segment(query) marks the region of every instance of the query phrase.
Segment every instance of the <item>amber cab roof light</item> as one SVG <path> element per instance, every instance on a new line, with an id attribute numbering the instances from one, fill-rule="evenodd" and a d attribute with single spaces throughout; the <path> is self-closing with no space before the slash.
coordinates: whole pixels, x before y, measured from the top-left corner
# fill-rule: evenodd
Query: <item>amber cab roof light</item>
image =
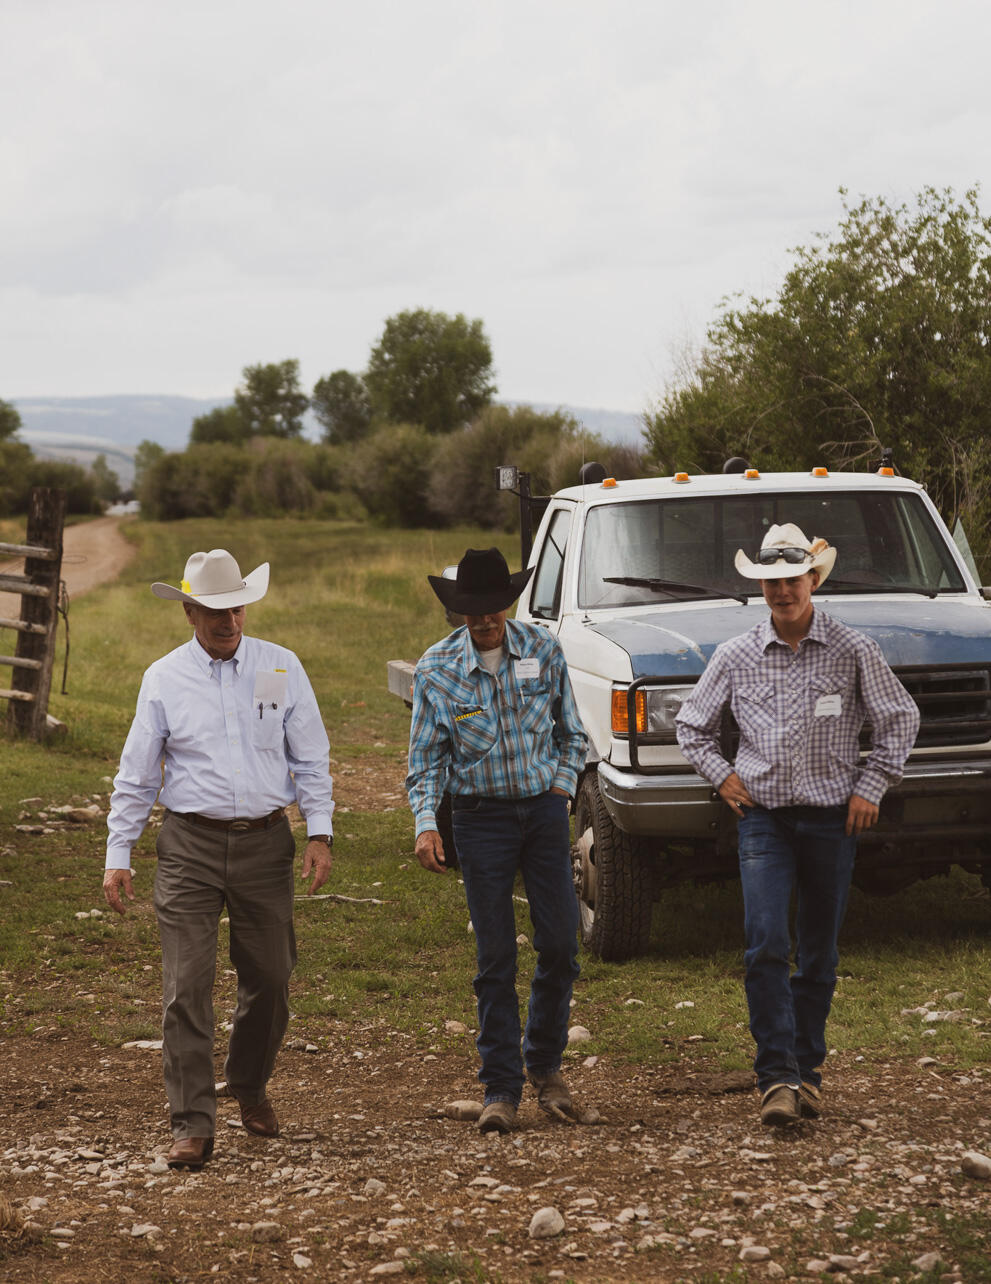
<path id="1" fill-rule="evenodd" d="M 615 488 L 617 485 L 617 480 L 613 477 L 605 477 L 601 484 L 602 488 Z"/>
<path id="2" fill-rule="evenodd" d="M 681 484 L 688 483 L 690 480 L 689 473 L 680 471 L 675 473 L 673 477 L 673 482 Z"/>
<path id="3" fill-rule="evenodd" d="M 824 466 L 816 466 L 811 471 L 811 475 L 814 477 L 828 477 L 829 475 L 828 469 Z"/>
<path id="4" fill-rule="evenodd" d="M 760 475 L 759 470 L 755 468 L 747 468 L 743 475 L 746 480 L 760 480 Z"/>
<path id="5" fill-rule="evenodd" d="M 891 476 L 892 478 L 895 474 L 894 468 L 886 466 L 882 466 L 877 469 L 877 475 L 886 477 Z"/>

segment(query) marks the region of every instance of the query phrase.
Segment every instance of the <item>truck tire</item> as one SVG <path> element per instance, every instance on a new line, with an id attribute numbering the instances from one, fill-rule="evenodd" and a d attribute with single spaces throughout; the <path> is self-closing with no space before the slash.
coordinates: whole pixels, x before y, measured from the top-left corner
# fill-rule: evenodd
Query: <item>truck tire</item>
<path id="1" fill-rule="evenodd" d="M 586 948 L 606 961 L 621 961 L 642 955 L 648 950 L 651 924 L 653 877 L 650 846 L 642 840 L 619 829 L 613 823 L 601 798 L 597 777 L 593 770 L 583 777 L 577 796 L 575 810 L 575 844 L 572 850 L 574 883 L 579 904 L 581 939 Z"/>

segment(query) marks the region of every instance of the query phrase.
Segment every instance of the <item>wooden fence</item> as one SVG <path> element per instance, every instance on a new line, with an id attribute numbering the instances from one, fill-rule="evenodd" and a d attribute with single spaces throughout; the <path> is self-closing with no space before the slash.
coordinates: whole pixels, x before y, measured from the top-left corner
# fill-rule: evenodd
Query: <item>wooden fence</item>
<path id="1" fill-rule="evenodd" d="M 11 688 L 0 688 L 0 696 L 8 701 L 7 726 L 22 734 L 38 740 L 42 738 L 49 724 L 47 710 L 53 666 L 59 601 L 66 496 L 64 491 L 45 488 L 32 490 L 25 545 L 0 543 L 0 554 L 25 559 L 23 574 L 0 573 L 0 591 L 21 595 L 19 618 L 0 618 L 0 629 L 13 629 L 18 633 L 15 655 L 0 655 L 0 665 L 13 667 Z"/>

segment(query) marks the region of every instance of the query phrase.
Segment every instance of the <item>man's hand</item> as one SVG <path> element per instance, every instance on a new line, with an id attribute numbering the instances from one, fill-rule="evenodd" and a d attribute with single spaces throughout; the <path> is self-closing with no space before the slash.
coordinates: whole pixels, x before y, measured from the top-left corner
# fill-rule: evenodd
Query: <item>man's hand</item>
<path id="1" fill-rule="evenodd" d="M 325 843 L 318 841 L 308 841 L 303 856 L 301 878 L 305 881 L 313 872 L 313 878 L 307 890 L 307 895 L 311 895 L 316 891 L 326 882 L 332 867 L 332 852 Z"/>
<path id="2" fill-rule="evenodd" d="M 754 807 L 754 802 L 742 781 L 736 773 L 732 772 L 718 788 L 717 792 L 729 806 L 737 817 L 743 816 L 743 806 Z"/>
<path id="3" fill-rule="evenodd" d="M 130 869 L 114 868 L 107 868 L 104 873 L 103 888 L 104 897 L 109 906 L 121 915 L 125 914 L 126 908 L 121 899 L 120 894 L 122 888 L 128 900 L 134 901 L 135 897 L 132 884 L 132 878 Z"/>
<path id="4" fill-rule="evenodd" d="M 846 834 L 855 836 L 870 828 L 877 822 L 879 814 L 879 807 L 854 793 L 849 800 L 845 830 Z"/>
<path id="5" fill-rule="evenodd" d="M 433 872 L 443 873 L 447 872 L 447 867 L 444 861 L 444 848 L 440 834 L 435 829 L 422 832 L 417 838 L 415 845 L 415 853 L 419 862 L 424 868 Z"/>

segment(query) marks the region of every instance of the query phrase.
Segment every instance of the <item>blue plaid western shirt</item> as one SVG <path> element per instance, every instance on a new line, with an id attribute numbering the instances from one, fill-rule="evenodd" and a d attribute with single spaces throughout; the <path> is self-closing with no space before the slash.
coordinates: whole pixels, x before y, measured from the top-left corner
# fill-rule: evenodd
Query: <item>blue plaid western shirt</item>
<path id="1" fill-rule="evenodd" d="M 696 687 L 676 715 L 678 743 L 687 760 L 718 789 L 734 769 L 756 803 L 765 808 L 843 805 L 853 793 L 877 805 L 888 787 L 898 782 L 919 728 L 919 709 L 888 666 L 878 645 L 870 638 L 815 609 L 809 632 L 795 651 L 778 637 L 770 617 L 744 634 L 717 647 Z M 719 745 L 722 711 L 729 704 L 741 732 L 735 766 L 724 757 Z M 871 724 L 873 746 L 865 762 L 859 762 L 859 735 L 865 720 Z"/>
<path id="2" fill-rule="evenodd" d="M 429 648 L 416 666 L 413 684 L 413 705 L 407 789 L 416 824 L 416 835 L 437 828 L 436 811 L 444 792 L 506 798 L 532 797 L 556 787 L 573 796 L 588 744 L 577 709 L 559 640 L 545 629 L 507 619 L 503 661 L 496 675 L 484 667 L 466 626 Z"/>

